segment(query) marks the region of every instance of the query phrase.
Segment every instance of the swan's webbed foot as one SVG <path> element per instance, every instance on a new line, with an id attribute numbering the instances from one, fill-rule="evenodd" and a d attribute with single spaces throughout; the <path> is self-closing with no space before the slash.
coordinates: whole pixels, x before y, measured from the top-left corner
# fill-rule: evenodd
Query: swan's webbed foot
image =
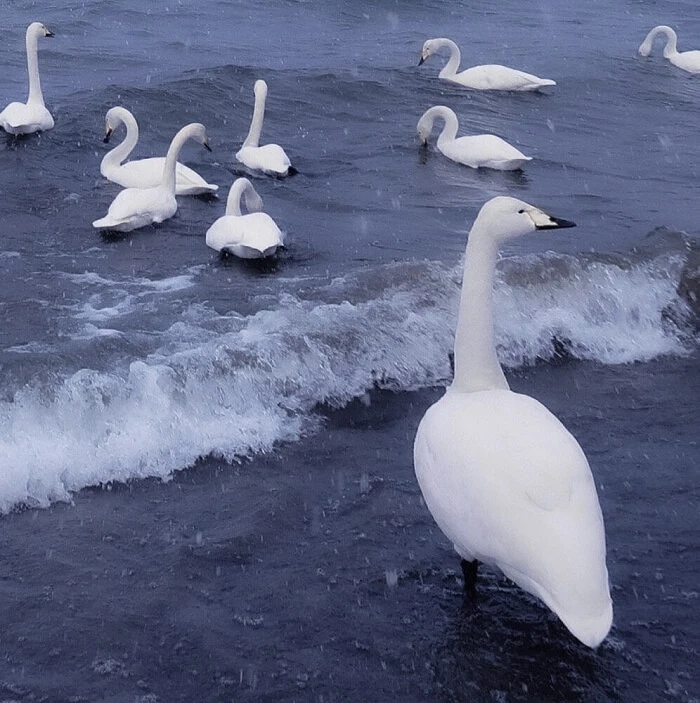
<path id="1" fill-rule="evenodd" d="M 478 566 L 478 560 L 468 561 L 465 559 L 461 559 L 461 565 L 464 582 L 464 592 L 465 598 L 475 599 L 477 595 L 476 585 Z"/>

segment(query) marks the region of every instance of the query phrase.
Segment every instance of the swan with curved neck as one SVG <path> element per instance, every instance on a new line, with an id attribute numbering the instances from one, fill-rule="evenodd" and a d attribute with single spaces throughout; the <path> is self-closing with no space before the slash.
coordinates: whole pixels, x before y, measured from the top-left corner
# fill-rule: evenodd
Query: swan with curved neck
<path id="1" fill-rule="evenodd" d="M 205 148 L 209 149 L 205 127 L 198 123 L 192 123 L 179 130 L 170 144 L 162 171 L 161 182 L 158 186 L 147 188 L 127 188 L 119 193 L 110 206 L 106 216 L 93 222 L 93 226 L 98 229 L 126 232 L 154 223 L 159 223 L 173 216 L 177 210 L 177 201 L 175 195 L 176 173 L 176 163 L 181 150 L 189 138 L 200 142 Z"/>
<path id="2" fill-rule="evenodd" d="M 54 35 L 49 29 L 39 22 L 33 22 L 28 27 L 26 33 L 26 48 L 29 83 L 29 91 L 27 103 L 11 102 L 0 114 L 0 127 L 10 134 L 19 135 L 48 130 L 54 126 L 53 117 L 45 106 L 40 80 L 38 62 L 38 38 L 43 37 L 53 37 Z"/>
<path id="3" fill-rule="evenodd" d="M 249 132 L 241 148 L 236 155 L 236 159 L 252 170 L 258 170 L 270 175 L 279 176 L 287 176 L 294 172 L 290 160 L 282 147 L 276 144 L 259 145 L 264 116 L 267 91 L 267 83 L 259 78 L 254 85 L 254 94 L 255 98 L 254 109 Z"/>
<path id="4" fill-rule="evenodd" d="M 122 163 L 134 149 L 138 141 L 139 135 L 138 125 L 132 113 L 123 107 L 116 106 L 107 111 L 105 119 L 105 142 L 108 142 L 114 130 L 123 124 L 126 129 L 125 139 L 103 157 L 100 167 L 100 172 L 105 178 L 126 188 L 145 188 L 154 187 L 161 183 L 165 157 L 154 157 Z M 192 169 L 177 161 L 176 166 L 176 195 L 194 195 L 215 193 L 218 189 L 217 185 L 207 183 L 203 178 Z"/>
<path id="5" fill-rule="evenodd" d="M 246 259 L 256 259 L 274 255 L 284 243 L 284 235 L 271 217 L 262 211 L 263 201 L 247 178 L 238 178 L 232 185 L 227 199 L 226 214 L 215 221 L 206 233 L 206 244 L 218 252 L 227 253 Z M 243 215 L 241 208 L 241 199 L 244 199 L 248 213 Z"/>
<path id="6" fill-rule="evenodd" d="M 499 248 L 505 241 L 538 230 L 574 226 L 518 199 L 500 196 L 488 201 L 481 209 L 469 234 L 455 340 L 454 379 L 442 398 L 427 410 L 418 428 L 414 444 L 414 468 L 426 504 L 437 523 L 461 557 L 466 590 L 474 591 L 478 561 L 495 566 L 514 582 L 546 603 L 576 638 L 593 649 L 606 637 L 612 622 L 612 604 L 609 591 L 604 526 L 593 477 L 581 447 L 559 420 L 537 400 L 510 390 L 495 353 L 492 291 Z"/>
<path id="7" fill-rule="evenodd" d="M 437 139 L 437 148 L 446 157 L 458 163 L 474 168 L 488 168 L 500 170 L 517 170 L 532 159 L 498 136 L 488 134 L 456 137 L 459 127 L 458 119 L 453 110 L 446 106 L 440 105 L 429 108 L 418 121 L 417 130 L 421 144 L 426 146 L 436 118 L 443 120 L 443 127 Z"/>
<path id="8" fill-rule="evenodd" d="M 665 36 L 666 42 L 663 51 L 663 56 L 667 59 L 674 65 L 681 69 L 691 73 L 700 73 L 700 50 L 695 50 L 682 52 L 678 52 L 677 47 L 677 36 L 675 31 L 671 27 L 664 25 L 660 25 L 653 28 L 648 34 L 638 49 L 638 54 L 645 57 L 650 55 L 654 41 L 657 36 Z"/>
<path id="9" fill-rule="evenodd" d="M 439 78 L 468 88 L 480 90 L 531 91 L 548 86 L 556 85 L 555 81 L 548 79 L 543 79 L 531 74 L 497 64 L 475 66 L 462 71 L 458 72 L 461 56 L 460 49 L 454 41 L 446 38 L 434 38 L 426 41 L 423 46 L 419 63 L 420 65 L 436 52 L 443 48 L 448 48 L 451 56 L 439 74 Z"/>

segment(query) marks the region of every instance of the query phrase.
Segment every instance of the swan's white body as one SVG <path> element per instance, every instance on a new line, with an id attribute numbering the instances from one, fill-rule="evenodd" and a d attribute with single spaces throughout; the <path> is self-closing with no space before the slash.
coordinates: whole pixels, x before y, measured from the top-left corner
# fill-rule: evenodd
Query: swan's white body
<path id="1" fill-rule="evenodd" d="M 419 66 L 438 50 L 445 47 L 450 49 L 450 57 L 448 61 L 439 73 L 439 78 L 468 88 L 480 90 L 531 91 L 547 86 L 556 85 L 555 81 L 548 79 L 543 79 L 528 73 L 497 64 L 475 66 L 457 73 L 462 56 L 460 50 L 456 43 L 446 38 L 434 38 L 426 41 L 423 46 Z"/>
<path id="2" fill-rule="evenodd" d="M 257 80 L 254 85 L 254 93 L 255 97 L 254 110 L 248 135 L 241 148 L 236 155 L 236 159 L 252 170 L 258 170 L 270 175 L 281 176 L 288 176 L 291 166 L 290 160 L 282 147 L 276 144 L 267 144 L 259 147 L 259 142 L 262 129 L 267 91 L 267 85 L 264 80 Z"/>
<path id="3" fill-rule="evenodd" d="M 138 141 L 139 134 L 138 125 L 132 113 L 122 107 L 113 107 L 106 114 L 106 142 L 119 124 L 124 124 L 126 129 L 126 138 L 103 157 L 100 167 L 100 172 L 105 178 L 126 188 L 148 188 L 158 186 L 162 181 L 165 157 L 154 157 L 122 163 L 134 149 Z M 191 168 L 176 162 L 176 195 L 193 195 L 215 193 L 219 186 L 207 182 Z"/>
<path id="4" fill-rule="evenodd" d="M 462 558 L 494 565 L 525 590 L 540 598 L 579 640 L 590 647 L 597 647 L 607 634 L 612 622 L 612 604 L 609 591 L 604 526 L 594 481 L 586 458 L 578 443 L 554 415 L 533 398 L 510 391 L 494 350 L 492 287 L 500 242 L 536 230 L 570 225 L 514 198 L 496 197 L 483 206 L 469 235 L 455 344 L 455 377 L 444 396 L 427 411 L 419 426 L 414 445 L 415 472 L 426 503 L 435 520 Z"/>
<path id="5" fill-rule="evenodd" d="M 167 152 L 160 185 L 148 188 L 127 188 L 119 193 L 110 206 L 106 216 L 93 222 L 93 226 L 99 229 L 126 232 L 154 223 L 159 223 L 173 216 L 177 210 L 177 201 L 175 195 L 176 162 L 182 147 L 188 139 L 195 139 L 208 148 L 205 127 L 198 123 L 192 123 L 182 128 L 174 137 Z"/>
<path id="6" fill-rule="evenodd" d="M 244 259 L 262 258 L 274 255 L 284 242 L 284 235 L 271 217 L 262 211 L 263 202 L 247 178 L 238 178 L 232 185 L 227 199 L 226 214 L 215 221 L 206 233 L 206 244 L 218 252 L 227 252 Z M 244 195 L 248 214 L 242 215 L 240 203 Z"/>
<path id="7" fill-rule="evenodd" d="M 436 118 L 445 122 L 437 141 L 437 149 L 448 158 L 458 163 L 474 168 L 488 168 L 500 170 L 516 170 L 532 159 L 496 135 L 491 134 L 456 137 L 459 126 L 456 114 L 449 107 L 438 105 L 428 109 L 419 120 L 417 127 L 418 134 L 422 144 L 427 144 Z"/>
<path id="8" fill-rule="evenodd" d="M 28 27 L 26 33 L 26 48 L 28 68 L 29 86 L 28 98 L 26 103 L 12 102 L 0 113 L 0 125 L 6 132 L 16 135 L 28 134 L 53 128 L 54 124 L 53 117 L 45 106 L 41 88 L 38 64 L 38 38 L 43 37 L 52 37 L 53 33 L 41 23 L 33 22 Z"/>
<path id="9" fill-rule="evenodd" d="M 700 50 L 695 50 L 682 52 L 678 52 L 677 47 L 677 36 L 674 30 L 670 26 L 661 25 L 655 27 L 650 31 L 638 50 L 639 54 L 644 57 L 649 56 L 656 36 L 662 35 L 666 37 L 666 42 L 662 55 L 674 65 L 681 69 L 691 73 L 700 73 Z"/>

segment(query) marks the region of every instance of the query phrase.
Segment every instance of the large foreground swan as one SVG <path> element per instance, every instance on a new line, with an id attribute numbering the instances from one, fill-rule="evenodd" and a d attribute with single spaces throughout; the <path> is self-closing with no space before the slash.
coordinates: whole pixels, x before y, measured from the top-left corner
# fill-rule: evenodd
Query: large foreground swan
<path id="1" fill-rule="evenodd" d="M 255 98 L 254 109 L 249 132 L 241 148 L 236 155 L 236 159 L 250 169 L 262 171 L 267 174 L 278 176 L 286 176 L 294 171 L 289 158 L 282 147 L 276 144 L 267 144 L 259 147 L 259 142 L 263 123 L 267 90 L 267 83 L 263 80 L 256 80 L 254 87 L 254 94 Z"/>
<path id="2" fill-rule="evenodd" d="M 51 129 L 54 125 L 53 117 L 45 106 L 41 88 L 38 64 L 38 38 L 43 37 L 54 37 L 53 33 L 49 29 L 39 22 L 33 22 L 28 27 L 26 33 L 26 48 L 29 82 L 29 95 L 26 103 L 12 102 L 0 113 L 0 125 L 6 132 L 16 135 L 28 134 L 39 131 Z"/>
<path id="3" fill-rule="evenodd" d="M 426 41 L 423 46 L 419 65 L 440 49 L 446 46 L 450 51 L 450 58 L 439 74 L 439 78 L 473 89 L 484 90 L 529 91 L 537 90 L 543 87 L 556 85 L 555 81 L 548 79 L 543 79 L 531 74 L 497 64 L 475 66 L 457 73 L 461 59 L 460 49 L 452 40 L 445 38 L 434 38 Z"/>
<path id="4" fill-rule="evenodd" d="M 441 399 L 427 410 L 419 426 L 414 443 L 415 472 L 428 508 L 461 557 L 467 590 L 474 588 L 477 562 L 491 563 L 522 588 L 540 598 L 581 642 L 595 649 L 611 628 L 612 608 L 608 580 L 604 526 L 593 477 L 581 447 L 558 419 L 534 398 L 511 392 L 495 354 L 492 290 L 499 247 L 504 241 L 540 229 L 574 226 L 522 201 L 502 196 L 488 201 L 482 208 L 469 234 L 455 341 L 455 369 L 453 382 Z"/>
<path id="5" fill-rule="evenodd" d="M 134 149 L 138 141 L 139 133 L 138 125 L 132 113 L 123 107 L 117 106 L 107 111 L 105 119 L 106 143 L 119 124 L 124 124 L 126 129 L 125 139 L 103 157 L 100 167 L 100 172 L 105 178 L 126 188 L 148 188 L 157 186 L 162 182 L 163 170 L 166 161 L 165 157 L 154 157 L 122 163 Z M 215 193 L 218 189 L 217 185 L 209 184 L 191 168 L 176 162 L 176 195 L 193 195 Z"/>
<path id="6" fill-rule="evenodd" d="M 421 144 L 427 144 L 435 119 L 443 119 L 444 125 L 437 141 L 437 149 L 452 161 L 475 168 L 483 167 L 500 170 L 516 170 L 532 159 L 499 137 L 491 134 L 456 137 L 459 126 L 456 114 L 448 107 L 440 105 L 429 108 L 422 116 L 416 126 Z"/>
<path id="7" fill-rule="evenodd" d="M 284 242 L 284 235 L 271 217 L 262 211 L 263 201 L 247 178 L 238 178 L 232 185 L 227 199 L 226 214 L 215 221 L 206 233 L 206 244 L 217 251 L 232 254 L 245 259 L 263 258 L 275 254 Z M 243 215 L 241 211 L 241 197 L 244 197 L 248 214 Z"/>
<path id="8" fill-rule="evenodd" d="M 174 137 L 166 154 L 161 185 L 148 188 L 127 188 L 119 193 L 110 206 L 106 216 L 93 222 L 93 226 L 99 229 L 126 232 L 154 223 L 159 223 L 173 216 L 177 210 L 177 201 L 175 195 L 176 163 L 181 149 L 187 140 L 194 139 L 209 149 L 205 127 L 198 123 L 192 123 L 182 128 Z"/>
<path id="9" fill-rule="evenodd" d="M 665 36 L 666 41 L 662 55 L 674 65 L 690 73 L 700 73 L 700 50 L 696 50 L 681 52 L 677 52 L 677 36 L 674 30 L 670 26 L 661 25 L 653 28 L 648 34 L 638 50 L 639 54 L 644 57 L 649 56 L 655 39 L 659 35 Z"/>

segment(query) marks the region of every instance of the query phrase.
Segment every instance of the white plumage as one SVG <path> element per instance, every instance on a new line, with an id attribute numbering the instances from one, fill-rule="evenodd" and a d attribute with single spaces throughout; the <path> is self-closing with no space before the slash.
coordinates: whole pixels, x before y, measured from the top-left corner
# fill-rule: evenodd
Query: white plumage
<path id="1" fill-rule="evenodd" d="M 418 134 L 422 144 L 427 144 L 435 119 L 442 119 L 444 124 L 437 141 L 437 149 L 448 158 L 458 163 L 475 168 L 481 167 L 502 170 L 516 170 L 532 159 L 498 136 L 487 134 L 456 137 L 459 126 L 456 114 L 449 107 L 438 105 L 428 109 L 419 120 L 417 127 Z"/>
<path id="2" fill-rule="evenodd" d="M 208 148 L 205 126 L 198 123 L 192 123 L 182 128 L 174 137 L 167 152 L 162 178 L 160 185 L 148 188 L 127 188 L 119 193 L 110 206 L 106 216 L 93 222 L 93 226 L 99 229 L 126 232 L 151 224 L 159 223 L 173 216 L 177 210 L 177 201 L 175 195 L 176 162 L 182 148 L 187 140 L 194 139 Z"/>
<path id="3" fill-rule="evenodd" d="M 45 106 L 40 81 L 38 62 L 38 38 L 43 37 L 50 37 L 54 36 L 50 30 L 39 22 L 33 22 L 28 27 L 26 33 L 26 49 L 28 68 L 29 90 L 28 98 L 26 103 L 12 102 L 0 113 L 0 125 L 6 132 L 16 135 L 28 134 L 53 128 L 54 124 L 53 117 Z"/>
<path id="4" fill-rule="evenodd" d="M 451 57 L 439 73 L 439 78 L 469 88 L 480 90 L 532 91 L 547 86 L 556 85 L 555 81 L 548 79 L 543 79 L 531 74 L 501 65 L 493 64 L 475 66 L 457 73 L 462 56 L 460 50 L 456 43 L 446 38 L 434 38 L 426 41 L 423 46 L 419 66 L 441 48 L 449 48 Z"/>
<path id="5" fill-rule="evenodd" d="M 267 257 L 275 254 L 284 242 L 284 235 L 271 217 L 262 211 L 263 201 L 247 178 L 238 178 L 232 185 L 227 199 L 226 214 L 215 221 L 206 233 L 206 244 L 217 251 L 232 254 L 241 258 L 250 259 Z M 241 211 L 241 198 L 245 199 L 248 214 L 243 215 Z"/>
<path id="6" fill-rule="evenodd" d="M 590 647 L 597 647 L 607 634 L 612 623 L 612 604 L 609 591 L 604 526 L 593 477 L 582 449 L 558 419 L 536 399 L 510 391 L 497 358 L 494 343 L 492 287 L 499 246 L 503 241 L 539 229 L 573 226 L 515 198 L 497 197 L 484 204 L 469 235 L 455 343 L 455 376 L 445 395 L 426 412 L 417 431 L 414 446 L 415 471 L 424 499 L 435 520 L 463 559 L 495 565 L 519 586 L 541 599 L 579 640 Z"/>
<path id="7" fill-rule="evenodd" d="M 267 90 L 267 85 L 264 80 L 257 80 L 254 85 L 254 93 L 255 99 L 253 115 L 248 135 L 241 148 L 236 155 L 236 159 L 252 170 L 258 170 L 270 175 L 281 176 L 289 175 L 292 163 L 282 147 L 276 144 L 267 144 L 259 147 L 259 142 L 263 123 Z"/>
<path id="8" fill-rule="evenodd" d="M 132 113 L 125 108 L 116 105 L 106 112 L 105 124 L 106 132 L 105 141 L 108 141 L 112 133 L 122 123 L 126 129 L 126 135 L 123 141 L 104 156 L 100 166 L 100 172 L 105 178 L 126 188 L 148 188 L 158 186 L 162 181 L 166 157 L 153 157 L 121 163 L 131 154 L 137 143 L 139 136 L 138 124 Z M 197 172 L 177 161 L 176 166 L 176 195 L 193 195 L 215 193 L 218 189 L 217 185 L 207 183 Z"/>
<path id="9" fill-rule="evenodd" d="M 659 35 L 665 36 L 666 41 L 662 55 L 674 65 L 681 69 L 694 74 L 700 72 L 700 50 L 694 50 L 682 52 L 678 52 L 677 47 L 677 36 L 675 31 L 671 27 L 664 25 L 660 25 L 653 28 L 639 47 L 638 52 L 641 56 L 649 56 L 655 39 Z"/>

